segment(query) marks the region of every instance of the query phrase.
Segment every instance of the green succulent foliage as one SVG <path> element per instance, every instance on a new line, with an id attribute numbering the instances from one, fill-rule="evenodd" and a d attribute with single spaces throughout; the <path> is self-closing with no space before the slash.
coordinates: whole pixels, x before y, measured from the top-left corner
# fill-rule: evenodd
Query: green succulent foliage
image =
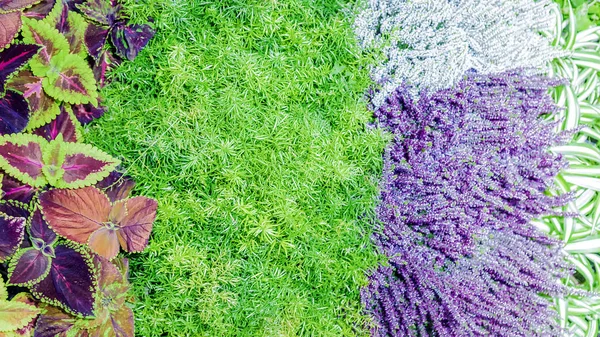
<path id="1" fill-rule="evenodd" d="M 30 67 L 34 75 L 43 78 L 42 85 L 44 90 L 48 95 L 56 100 L 74 104 L 97 103 L 98 94 L 94 75 L 86 60 L 80 54 L 71 54 L 69 43 L 66 37 L 46 21 L 26 19 L 23 26 L 23 39 L 27 43 L 42 45 L 42 50 L 30 62 Z"/>

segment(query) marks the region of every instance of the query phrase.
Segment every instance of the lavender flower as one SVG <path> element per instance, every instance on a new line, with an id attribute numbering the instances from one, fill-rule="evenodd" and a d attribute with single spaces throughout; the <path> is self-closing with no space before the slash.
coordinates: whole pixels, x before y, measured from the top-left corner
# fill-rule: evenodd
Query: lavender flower
<path id="1" fill-rule="evenodd" d="M 373 67 L 371 73 L 374 81 L 383 86 L 374 98 L 374 103 L 378 108 L 390 93 L 401 84 L 412 85 L 414 95 L 423 89 L 438 90 L 450 87 L 460 80 L 467 70 L 473 69 L 480 73 L 495 73 L 517 68 L 532 68 L 545 69 L 548 62 L 565 53 L 550 45 L 551 39 L 539 34 L 544 31 L 548 37 L 554 26 L 554 16 L 550 14 L 552 6 L 557 6 L 549 0 L 398 0 L 369 0 L 366 8 L 358 14 L 355 20 L 355 32 L 360 48 L 382 52 L 383 60 Z"/>
<path id="2" fill-rule="evenodd" d="M 560 157 L 548 151 L 549 146 L 566 142 L 567 136 L 553 133 L 554 125 L 539 117 L 558 111 L 547 91 L 550 86 L 559 83 L 536 76 L 527 76 L 516 72 L 488 76 L 471 74 L 453 88 L 430 94 L 422 94 L 418 101 L 413 100 L 406 87 L 399 88 L 375 113 L 380 126 L 394 132 L 395 138 L 386 152 L 380 205 L 377 212 L 382 226 L 373 238 L 382 252 L 389 257 L 389 266 L 382 266 L 370 276 L 371 284 L 363 290 L 363 301 L 376 320 L 375 336 L 556 336 L 558 332 L 550 302 L 538 293 L 557 296 L 568 292 L 558 281 L 570 270 L 556 242 L 537 230 L 529 221 L 566 202 L 566 197 L 554 197 L 543 194 L 565 163 Z"/>

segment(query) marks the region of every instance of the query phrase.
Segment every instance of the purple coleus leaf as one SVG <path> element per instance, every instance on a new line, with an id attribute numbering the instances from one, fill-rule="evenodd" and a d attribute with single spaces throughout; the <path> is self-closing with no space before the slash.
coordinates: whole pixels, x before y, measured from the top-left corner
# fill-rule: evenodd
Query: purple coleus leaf
<path id="1" fill-rule="evenodd" d="M 7 201 L 0 203 L 0 213 L 5 214 L 11 217 L 20 218 L 28 218 L 30 214 L 27 203 L 25 204 L 12 200 L 7 200 Z"/>
<path id="2" fill-rule="evenodd" d="M 0 99 L 0 135 L 18 133 L 24 130 L 28 123 L 29 119 L 29 106 L 24 97 L 16 92 L 8 90 L 2 99 Z"/>
<path id="3" fill-rule="evenodd" d="M 100 56 L 101 52 L 103 51 L 108 38 L 109 33 L 109 29 L 94 24 L 90 24 L 86 30 L 85 37 L 85 43 L 89 53 L 93 57 L 97 60 Z"/>
<path id="4" fill-rule="evenodd" d="M 103 50 L 100 54 L 99 58 L 94 62 L 93 70 L 94 76 L 98 84 L 101 88 L 105 86 L 108 82 L 107 76 L 108 72 L 116 68 L 122 61 L 109 50 Z"/>
<path id="5" fill-rule="evenodd" d="M 37 128 L 31 132 L 44 138 L 49 141 L 54 140 L 61 134 L 64 142 L 77 142 L 78 140 L 77 129 L 76 125 L 71 116 L 66 110 L 63 104 L 60 109 L 60 114 L 54 118 L 51 122 Z"/>
<path id="6" fill-rule="evenodd" d="M 3 174 L 2 178 L 1 187 L 3 193 L 2 200 L 11 200 L 19 202 L 25 204 L 29 204 L 33 197 L 36 192 L 34 188 L 24 183 L 23 183 L 7 174 Z"/>
<path id="7" fill-rule="evenodd" d="M 117 201 L 128 198 L 135 184 L 132 178 L 128 176 L 116 171 L 112 171 L 109 176 L 98 182 L 95 186 L 99 189 L 104 192 L 111 202 L 114 203 Z"/>
<path id="8" fill-rule="evenodd" d="M 23 14 L 26 17 L 41 20 L 45 18 L 52 10 L 56 4 L 56 0 L 43 0 L 24 11 Z"/>
<path id="9" fill-rule="evenodd" d="M 11 75 L 24 65 L 39 51 L 40 47 L 36 45 L 28 44 L 15 44 L 0 52 L 0 94 L 4 93 L 6 82 Z"/>
<path id="10" fill-rule="evenodd" d="M 25 286 L 30 287 L 34 295 L 47 303 L 59 306 L 72 313 L 87 316 L 93 315 L 94 303 L 94 294 L 97 287 L 97 283 L 93 274 L 93 260 L 85 251 L 69 244 L 57 244 L 58 237 L 49 227 L 38 209 L 32 215 L 30 219 L 29 237 L 31 242 L 31 247 L 20 250 L 11 261 L 9 268 L 9 284 Z"/>
<path id="11" fill-rule="evenodd" d="M 60 112 L 59 105 L 55 100 L 47 95 L 43 89 L 42 84 L 43 79 L 34 75 L 28 70 L 22 70 L 19 74 L 12 78 L 9 84 L 9 88 L 20 92 L 27 101 L 29 106 L 30 114 L 29 128 L 35 127 L 48 122 Z"/>
<path id="12" fill-rule="evenodd" d="M 15 285 L 30 286 L 42 280 L 49 272 L 52 260 L 55 255 L 53 246 L 57 239 L 57 237 L 44 220 L 40 211 L 36 210 L 30 218 L 29 237 L 31 244 L 31 248 L 22 249 L 11 262 L 9 273 L 9 283 Z"/>
<path id="13" fill-rule="evenodd" d="M 94 308 L 94 294 L 97 288 L 97 282 L 93 273 L 93 264 L 92 259 L 84 250 L 65 244 L 60 244 L 53 248 L 55 257 L 52 258 L 50 270 L 47 276 L 37 284 L 33 285 L 31 289 L 32 294 L 44 302 L 59 306 L 72 313 L 84 316 L 92 316 Z"/>
<path id="14" fill-rule="evenodd" d="M 155 33 L 153 29 L 148 25 L 128 24 L 127 19 L 121 14 L 121 6 L 112 1 L 103 0 L 88 1 L 82 5 L 78 6 L 82 13 L 95 23 L 90 24 L 86 31 L 85 38 L 85 42 L 89 52 L 97 61 L 99 59 L 103 50 L 108 49 L 106 45 L 109 37 L 115 48 L 117 55 L 130 60 L 134 59 L 140 51 L 144 48 Z"/>
<path id="15" fill-rule="evenodd" d="M 99 99 L 96 107 L 90 103 L 86 104 L 78 104 L 72 106 L 73 112 L 75 116 L 80 123 L 84 125 L 89 123 L 94 120 L 99 118 L 106 112 L 106 108 L 102 105 Z"/>
<path id="16" fill-rule="evenodd" d="M 126 58 L 133 61 L 138 54 L 147 44 L 154 35 L 155 31 L 147 25 L 127 25 L 123 23 L 120 23 L 111 28 L 111 40 L 116 49 L 117 54 L 123 58 Z"/>
<path id="17" fill-rule="evenodd" d="M 0 215 L 0 262 L 4 262 L 8 258 L 13 255 L 23 240 L 25 228 L 25 218 L 17 217 L 11 217 L 4 215 Z"/>

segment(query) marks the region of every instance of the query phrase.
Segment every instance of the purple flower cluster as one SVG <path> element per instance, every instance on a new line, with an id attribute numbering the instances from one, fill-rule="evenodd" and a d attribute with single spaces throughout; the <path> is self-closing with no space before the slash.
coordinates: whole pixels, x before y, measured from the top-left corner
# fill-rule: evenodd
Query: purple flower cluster
<path id="1" fill-rule="evenodd" d="M 559 296 L 568 292 L 558 281 L 572 270 L 555 242 L 529 224 L 532 219 L 552 212 L 552 208 L 566 203 L 565 197 L 552 197 L 544 194 L 565 162 L 547 150 L 550 146 L 563 143 L 567 137 L 553 132 L 554 125 L 540 117 L 557 112 L 557 108 L 548 93 L 549 87 L 557 83 L 541 77 L 514 72 L 486 76 L 471 74 L 453 88 L 429 94 L 425 93 L 416 101 L 411 98 L 408 88 L 399 88 L 375 113 L 380 126 L 394 133 L 395 138 L 386 152 L 380 205 L 378 211 L 380 226 L 373 239 L 389 260 L 388 265 L 381 266 L 370 275 L 370 283 L 362 292 L 364 303 L 375 319 L 374 336 L 558 336 L 560 331 L 550 301 L 539 294 Z"/>

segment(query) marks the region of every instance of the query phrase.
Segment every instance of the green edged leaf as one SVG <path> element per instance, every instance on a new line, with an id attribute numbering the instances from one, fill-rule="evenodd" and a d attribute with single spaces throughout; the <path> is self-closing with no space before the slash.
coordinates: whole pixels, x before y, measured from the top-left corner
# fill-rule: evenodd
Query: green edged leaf
<path id="1" fill-rule="evenodd" d="M 0 301 L 0 332 L 11 332 L 25 327 L 40 313 L 39 309 L 30 305 L 20 302 Z"/>
<path id="2" fill-rule="evenodd" d="M 65 157 L 66 153 L 63 144 L 64 144 L 62 134 L 59 134 L 55 140 L 50 141 L 48 145 L 42 148 L 43 152 L 43 159 L 44 165 L 42 169 L 48 183 L 53 186 L 56 186 L 57 182 L 62 178 L 65 170 L 61 167 L 65 161 Z"/>
<path id="3" fill-rule="evenodd" d="M 42 147 L 49 143 L 41 136 L 26 134 L 14 134 L 10 135 L 5 135 L 0 137 L 0 168 L 16 179 L 33 187 L 42 187 L 46 185 L 47 181 L 42 170 L 43 165 L 42 152 Z"/>
<path id="4" fill-rule="evenodd" d="M 50 66 L 52 70 L 48 71 L 42 83 L 43 87 L 47 94 L 57 100 L 64 101 L 73 104 L 77 104 L 96 103 L 98 96 L 95 78 L 92 70 L 84 59 L 77 55 L 65 53 L 62 53 L 57 56 L 52 58 L 50 62 Z"/>
<path id="5" fill-rule="evenodd" d="M 31 68 L 36 76 L 44 76 L 45 74 L 44 70 L 50 70 L 50 60 L 62 52 L 68 53 L 70 49 L 67 39 L 55 28 L 50 25 L 46 22 L 32 19 L 24 19 L 22 33 L 24 42 L 27 43 L 40 45 L 42 48 L 34 58 L 31 63 Z"/>
<path id="6" fill-rule="evenodd" d="M 42 88 L 42 78 L 35 76 L 29 71 L 25 70 L 20 72 L 17 76 L 12 79 L 9 84 L 9 88 L 20 92 L 27 101 L 30 109 L 30 119 L 25 130 L 31 130 L 43 125 L 51 122 L 60 112 L 59 103 L 47 95 Z"/>
<path id="7" fill-rule="evenodd" d="M 120 164 L 120 160 L 116 159 L 104 152 L 88 144 L 74 143 L 64 143 L 63 146 L 65 150 L 65 159 L 61 168 L 65 171 L 61 180 L 57 181 L 55 186 L 61 188 L 79 188 L 92 185 L 98 182 L 106 177 Z"/>

